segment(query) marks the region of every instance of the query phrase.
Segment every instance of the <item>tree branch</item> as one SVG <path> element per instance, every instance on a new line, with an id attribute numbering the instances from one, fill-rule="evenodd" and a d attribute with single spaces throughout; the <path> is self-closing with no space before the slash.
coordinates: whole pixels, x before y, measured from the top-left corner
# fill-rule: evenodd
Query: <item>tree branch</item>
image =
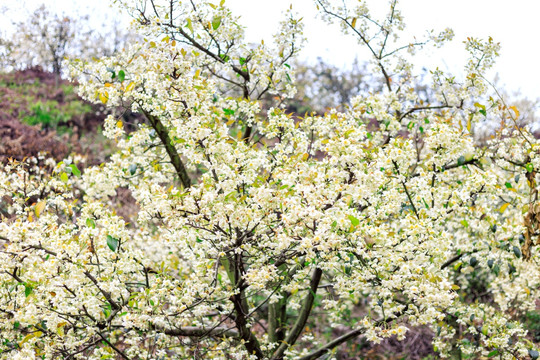
<path id="1" fill-rule="evenodd" d="M 402 184 L 408 199 L 417 218 L 419 219 L 419 214 L 416 207 L 415 206 L 412 198 L 406 186 L 405 181 L 401 181 Z M 392 162 L 398 174 L 399 175 L 400 175 L 399 168 L 396 162 L 397 161 L 392 160 Z"/>
<path id="2" fill-rule="evenodd" d="M 244 312 L 244 308 L 240 294 L 236 294 L 231 297 L 232 302 L 233 302 L 236 315 L 235 322 L 239 331 L 239 335 L 241 339 L 245 342 L 245 346 L 248 351 L 253 354 L 259 359 L 263 359 L 264 356 L 260 348 L 260 344 L 255 336 L 247 326 L 247 321 Z"/>
<path id="3" fill-rule="evenodd" d="M 149 113 L 150 112 L 143 111 L 143 113 L 150 123 L 152 127 L 156 132 L 164 146 L 170 159 L 171 163 L 174 167 L 179 178 L 182 184 L 187 190 L 191 185 L 191 181 L 188 175 L 184 165 L 176 149 L 172 143 L 167 130 L 157 117 Z"/>
<path id="4" fill-rule="evenodd" d="M 313 273 L 311 279 L 309 292 L 306 296 L 300 313 L 298 318 L 290 332 L 285 339 L 274 353 L 271 359 L 282 359 L 284 353 L 288 347 L 296 343 L 303 330 L 311 312 L 315 298 L 316 293 L 322 276 L 322 271 L 320 268 L 316 268 Z"/>
<path id="5" fill-rule="evenodd" d="M 323 355 L 329 351 L 345 342 L 358 336 L 364 333 L 364 329 L 356 329 L 339 337 L 335 339 L 329 343 L 314 351 L 300 358 L 300 360 L 311 360 L 316 359 Z"/>
<path id="6" fill-rule="evenodd" d="M 320 357 L 329 351 L 345 342 L 354 338 L 364 333 L 364 329 L 355 329 L 335 339 L 327 344 L 316 350 L 300 358 L 300 360 L 314 360 Z M 403 315 L 408 307 L 408 304 L 403 310 L 388 318 L 379 320 L 374 323 L 375 326 L 379 326 L 385 324 L 389 322 L 397 319 Z"/>
<path id="7" fill-rule="evenodd" d="M 111 343 L 104 335 L 99 332 L 96 333 L 102 338 L 102 340 L 108 345 L 124 359 L 126 360 L 130 360 L 130 359 L 126 354 Z"/>
<path id="8" fill-rule="evenodd" d="M 202 327 L 188 326 L 186 327 L 167 329 L 157 328 L 157 330 L 171 336 L 201 337 L 209 336 L 213 336 L 238 337 L 239 333 L 232 329 L 225 327 L 220 327 L 208 328 Z"/>
<path id="9" fill-rule="evenodd" d="M 98 281 L 96 279 L 89 271 L 85 271 L 84 274 L 88 279 L 90 279 L 110 304 L 112 309 L 115 310 L 120 310 L 121 306 L 112 299 L 111 294 L 107 291 L 103 290 L 99 285 Z"/>

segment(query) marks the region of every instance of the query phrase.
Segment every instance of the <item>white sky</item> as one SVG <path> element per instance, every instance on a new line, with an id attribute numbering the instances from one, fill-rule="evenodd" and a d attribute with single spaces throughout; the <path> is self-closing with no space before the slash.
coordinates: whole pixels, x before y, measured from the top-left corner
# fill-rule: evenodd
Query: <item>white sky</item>
<path id="1" fill-rule="evenodd" d="M 444 47 L 444 51 L 425 50 L 417 55 L 414 62 L 421 67 L 448 69 L 455 73 L 461 71 L 466 59 L 466 55 L 462 41 L 469 36 L 486 38 L 490 36 L 502 45 L 501 55 L 491 75 L 499 74 L 500 82 L 508 92 L 520 90 L 523 95 L 532 99 L 540 97 L 540 70 L 536 68 L 540 62 L 540 1 L 531 0 L 417 0 L 400 0 L 400 6 L 407 25 L 405 36 L 422 35 L 427 30 L 433 29 L 437 32 L 447 27 L 452 28 L 456 35 L 454 41 Z M 308 43 L 301 56 L 311 60 L 319 56 L 329 62 L 342 66 L 350 65 L 356 56 L 360 60 L 367 60 L 369 55 L 351 38 L 347 38 L 341 35 L 337 26 L 328 26 L 317 18 L 313 0 L 226 0 L 225 4 L 241 17 L 241 21 L 247 28 L 246 33 L 249 41 L 258 42 L 263 38 L 268 39 L 275 32 L 282 13 L 292 4 L 294 9 L 303 15 Z M 88 12 L 87 8 L 110 15 L 112 11 L 107 5 L 108 0 L 26 0 L 27 6 L 45 1 L 48 5 L 70 13 L 79 7 L 81 15 Z M 375 10 L 385 8 L 386 0 L 368 0 L 368 5 Z M 13 9 L 20 7 L 14 0 L 0 0 L 0 6 L 5 5 Z"/>
<path id="2" fill-rule="evenodd" d="M 504 84 L 507 91 L 512 92 L 521 89 L 522 94 L 530 98 L 540 98 L 540 55 L 540 1 L 530 0 L 401 0 L 400 6 L 407 25 L 405 36 L 423 35 L 426 30 L 433 29 L 437 32 L 450 26 L 455 32 L 454 41 L 438 51 L 428 50 L 418 53 L 416 64 L 430 68 L 438 67 L 460 73 L 466 59 L 463 41 L 469 36 L 486 38 L 490 36 L 502 46 L 499 58 L 491 75 L 493 78 L 497 72 L 500 78 L 500 85 Z M 293 4 L 293 9 L 305 15 L 306 33 L 309 43 L 302 55 L 311 58 L 322 57 L 329 62 L 346 66 L 357 56 L 361 61 L 369 56 L 356 42 L 341 35 L 337 26 L 331 27 L 316 18 L 316 10 L 312 0 L 274 0 L 270 1 L 256 0 L 226 0 L 226 4 L 242 17 L 244 24 L 248 26 L 247 36 L 254 39 L 271 34 L 279 20 L 281 12 Z M 368 0 L 368 4 L 379 8 L 388 2 L 381 0 Z"/>

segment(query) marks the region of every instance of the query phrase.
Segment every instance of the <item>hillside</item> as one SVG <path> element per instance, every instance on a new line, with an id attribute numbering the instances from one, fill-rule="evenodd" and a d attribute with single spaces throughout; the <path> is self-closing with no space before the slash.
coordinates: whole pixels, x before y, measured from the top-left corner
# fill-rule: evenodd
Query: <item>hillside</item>
<path id="1" fill-rule="evenodd" d="M 71 153 L 88 153 L 90 163 L 101 163 L 108 153 L 105 149 L 111 146 L 100 134 L 98 130 L 106 114 L 102 106 L 93 105 L 81 99 L 76 92 L 76 85 L 65 80 L 59 79 L 53 74 L 43 71 L 39 67 L 26 70 L 4 74 L 0 74 L 0 139 L 0 161 L 4 161 L 8 158 L 20 159 L 30 156 L 36 156 L 43 151 L 59 161 Z"/>

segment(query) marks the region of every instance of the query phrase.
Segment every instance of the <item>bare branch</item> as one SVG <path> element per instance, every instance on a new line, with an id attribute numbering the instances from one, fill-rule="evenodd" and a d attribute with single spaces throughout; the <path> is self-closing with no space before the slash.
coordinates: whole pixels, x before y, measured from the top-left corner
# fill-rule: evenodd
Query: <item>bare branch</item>
<path id="1" fill-rule="evenodd" d="M 311 279 L 309 292 L 305 298 L 298 318 L 290 332 L 285 339 L 274 353 L 271 359 L 281 359 L 287 348 L 295 343 L 302 332 L 308 319 L 312 309 L 316 294 L 322 275 L 322 271 L 320 268 L 316 268 L 313 273 Z"/>

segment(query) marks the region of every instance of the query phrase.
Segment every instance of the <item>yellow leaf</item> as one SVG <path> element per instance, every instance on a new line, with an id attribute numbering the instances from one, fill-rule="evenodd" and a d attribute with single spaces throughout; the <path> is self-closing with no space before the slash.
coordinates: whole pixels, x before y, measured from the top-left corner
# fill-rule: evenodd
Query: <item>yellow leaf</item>
<path id="1" fill-rule="evenodd" d="M 35 337 L 39 337 L 42 336 L 43 333 L 40 331 L 36 331 L 38 332 L 31 333 L 25 336 L 23 339 L 19 344 L 19 346 L 21 346 L 26 342 Z"/>
<path id="2" fill-rule="evenodd" d="M 198 78 L 201 72 L 200 68 L 199 70 L 198 68 L 195 73 L 194 78 Z"/>
<path id="3" fill-rule="evenodd" d="M 479 108 L 483 110 L 487 110 L 486 109 L 485 105 L 479 104 L 481 103 L 476 102 L 475 104 L 474 102 L 474 106 Z"/>
<path id="4" fill-rule="evenodd" d="M 123 123 L 122 121 L 118 121 L 116 124 L 117 127 L 121 129 L 123 128 Z"/>
<path id="5" fill-rule="evenodd" d="M 508 207 L 509 203 L 506 203 L 502 205 L 500 209 L 499 208 L 500 213 L 503 213 L 507 207 Z"/>
<path id="6" fill-rule="evenodd" d="M 302 157 L 302 160 L 306 161 L 309 157 L 309 154 L 308 153 L 304 153 Z"/>
<path id="7" fill-rule="evenodd" d="M 104 84 L 105 87 L 111 87 L 112 85 L 112 84 L 107 82 L 107 83 Z"/>
<path id="8" fill-rule="evenodd" d="M 130 82 L 126 88 L 125 89 L 126 92 L 128 92 L 132 90 L 135 86 L 135 83 L 134 82 Z"/>
<path id="9" fill-rule="evenodd" d="M 99 98 L 103 104 L 106 104 L 108 101 L 108 92 L 106 91 L 102 92 L 104 93 L 99 93 Z"/>
<path id="10" fill-rule="evenodd" d="M 352 27 L 355 28 L 357 20 L 356 16 L 355 18 L 352 19 L 351 24 Z"/>
<path id="11" fill-rule="evenodd" d="M 46 203 L 46 201 L 41 201 L 36 205 L 35 210 L 36 217 L 39 217 L 43 210 L 44 210 Z"/>
<path id="12" fill-rule="evenodd" d="M 517 120 L 518 117 L 519 119 L 520 114 L 519 110 L 515 107 L 517 106 L 510 106 L 510 110 L 511 108 L 514 112 Z"/>
<path id="13" fill-rule="evenodd" d="M 451 286 L 452 290 L 458 290 L 461 288 L 457 285 L 455 284 Z"/>
<path id="14" fill-rule="evenodd" d="M 23 338 L 23 339 L 19 344 L 20 347 L 29 340 L 33 338 L 34 336 L 34 334 L 32 333 L 27 335 Z"/>
<path id="15" fill-rule="evenodd" d="M 68 324 L 66 322 L 62 322 L 57 325 L 57 334 L 62 337 L 64 336 L 64 331 L 63 327 Z"/>

